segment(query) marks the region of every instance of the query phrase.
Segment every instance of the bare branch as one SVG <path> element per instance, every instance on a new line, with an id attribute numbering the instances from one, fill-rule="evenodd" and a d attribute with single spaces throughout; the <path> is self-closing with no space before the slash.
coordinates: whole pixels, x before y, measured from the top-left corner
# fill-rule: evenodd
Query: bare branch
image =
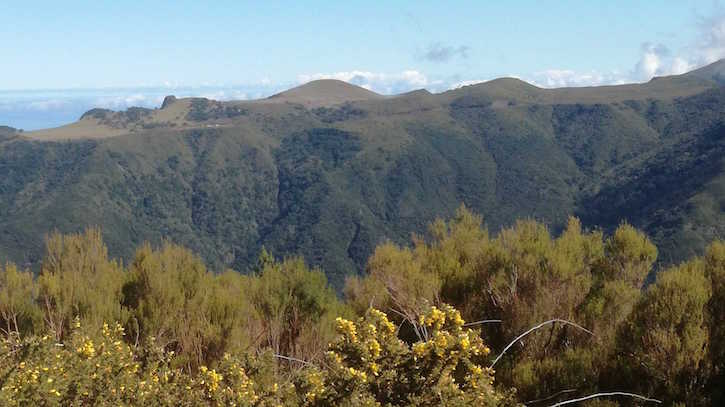
<path id="1" fill-rule="evenodd" d="M 426 327 L 420 327 L 416 324 L 414 320 L 410 318 L 403 313 L 389 306 L 389 310 L 397 314 L 403 319 L 400 326 L 402 326 L 402 322 L 408 321 L 413 328 L 416 335 L 420 341 L 427 339 L 427 332 L 421 332 L 421 329 L 423 329 Z"/>
<path id="2" fill-rule="evenodd" d="M 496 319 L 492 319 L 490 320 L 484 320 L 466 323 L 461 326 L 466 327 L 467 327 L 480 325 L 490 323 L 502 323 L 502 320 Z"/>
<path id="3" fill-rule="evenodd" d="M 406 315 L 399 311 L 391 307 L 389 307 L 389 310 L 395 313 L 401 317 L 405 320 L 408 320 L 408 317 Z"/>
<path id="4" fill-rule="evenodd" d="M 312 365 L 311 363 L 301 359 L 286 356 L 277 354 L 273 354 L 273 356 L 277 358 L 295 362 L 298 362 L 304 365 Z"/>
<path id="5" fill-rule="evenodd" d="M 583 397 L 559 402 L 550 406 L 551 407 L 557 407 L 565 405 L 579 402 L 591 399 L 600 397 L 613 396 L 625 396 L 639 399 L 648 402 L 652 402 L 660 404 L 663 402 L 656 399 L 650 398 L 636 394 L 624 392 L 605 392 L 603 393 L 598 393 Z"/>
<path id="6" fill-rule="evenodd" d="M 575 323 L 565 320 L 556 318 L 538 324 L 521 334 L 517 337 L 505 347 L 503 351 L 498 355 L 494 361 L 490 366 L 492 369 L 495 365 L 508 350 L 510 348 L 517 342 L 522 338 L 532 332 L 548 324 L 552 324 L 558 322 L 560 322 L 566 325 L 570 325 L 575 327 L 593 336 L 594 336 L 593 332 Z"/>
<path id="7" fill-rule="evenodd" d="M 550 400 L 563 394 L 575 392 L 578 390 L 576 389 L 565 389 L 543 398 L 532 400 L 524 402 L 524 405 L 539 403 L 541 402 Z"/>

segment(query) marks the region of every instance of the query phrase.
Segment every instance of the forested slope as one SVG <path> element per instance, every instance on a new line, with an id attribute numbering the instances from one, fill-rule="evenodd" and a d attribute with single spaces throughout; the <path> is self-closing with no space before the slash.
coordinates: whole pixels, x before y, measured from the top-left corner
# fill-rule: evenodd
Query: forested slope
<path id="1" fill-rule="evenodd" d="M 451 216 L 461 202 L 481 214 L 492 231 L 523 217 L 538 219 L 558 232 L 571 214 L 579 215 L 587 227 L 612 230 L 624 219 L 643 229 L 671 253 L 664 261 L 674 262 L 699 252 L 724 229 L 723 130 L 725 91 L 716 80 L 721 61 L 708 71 L 655 79 L 643 85 L 543 90 L 514 79 L 501 79 L 434 95 L 424 91 L 384 98 L 342 83 L 317 83 L 267 99 L 248 102 L 219 102 L 202 99 L 169 99 L 160 110 L 138 109 L 121 112 L 94 110 L 73 125 L 39 132 L 19 133 L 6 128 L 0 138 L 0 258 L 37 266 L 43 235 L 54 229 L 69 233 L 93 224 L 101 226 L 111 253 L 129 259 L 138 243 L 166 238 L 192 248 L 216 269 L 250 270 L 263 246 L 277 255 L 299 254 L 325 270 L 334 286 L 341 288 L 345 275 L 360 271 L 375 246 L 383 241 L 407 242 L 411 233 L 425 233 L 425 225 L 438 216 Z M 300 97 L 315 101 L 305 105 Z"/>

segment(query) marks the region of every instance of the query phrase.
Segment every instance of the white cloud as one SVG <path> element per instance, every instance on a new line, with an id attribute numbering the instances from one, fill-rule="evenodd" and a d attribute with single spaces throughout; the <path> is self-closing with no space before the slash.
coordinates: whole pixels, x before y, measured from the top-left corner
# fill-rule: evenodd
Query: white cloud
<path id="1" fill-rule="evenodd" d="M 451 83 L 448 87 L 448 89 L 455 89 L 460 88 L 466 86 L 475 85 L 484 82 L 488 80 L 478 79 L 475 79 L 471 80 L 464 80 Z"/>
<path id="2" fill-rule="evenodd" d="M 330 73 L 321 73 L 298 75 L 298 83 L 302 84 L 313 80 L 326 79 L 335 79 L 344 81 L 383 94 L 397 94 L 438 84 L 438 81 L 430 81 L 426 75 L 416 70 L 408 70 L 397 73 L 382 73 L 366 71 L 352 70 L 354 71 L 346 71 Z"/>
<path id="3" fill-rule="evenodd" d="M 687 57 L 680 55 L 673 55 L 665 45 L 659 44 L 646 43 L 641 46 L 641 55 L 631 74 L 632 80 L 646 81 L 655 76 L 676 75 L 690 71 L 697 65 L 693 62 L 688 60 Z"/>
<path id="4" fill-rule="evenodd" d="M 102 96 L 95 99 L 94 104 L 97 107 L 105 108 L 115 110 L 123 110 L 133 106 L 144 107 L 157 107 L 163 100 L 163 96 L 158 94 L 152 95 L 141 93 L 133 93 L 129 94 L 122 94 L 118 95 Z"/>
<path id="5" fill-rule="evenodd" d="M 534 73 L 527 81 L 537 86 L 546 88 L 569 87 L 596 86 L 618 84 L 627 82 L 627 80 L 616 72 L 610 73 L 602 73 L 597 71 L 583 72 L 577 72 L 572 70 L 562 69 L 550 69 Z"/>
<path id="6" fill-rule="evenodd" d="M 29 102 L 24 106 L 29 110 L 41 111 L 60 110 L 66 108 L 71 104 L 65 100 L 53 99 L 49 99 L 47 100 L 37 100 Z"/>
<path id="7" fill-rule="evenodd" d="M 582 72 L 566 69 L 550 69 L 534 73 L 531 77 L 526 79 L 537 86 L 548 88 L 617 85 L 626 83 L 645 82 L 656 76 L 676 75 L 685 73 L 697 67 L 691 60 L 681 55 L 675 55 L 663 44 L 644 43 L 640 47 L 640 55 L 639 59 L 631 70 L 627 72 L 616 71 L 606 72 L 594 71 Z"/>
<path id="8" fill-rule="evenodd" d="M 694 47 L 694 55 L 692 58 L 697 65 L 705 65 L 716 61 L 725 57 L 725 12 L 721 9 L 711 16 L 707 17 L 701 17 L 698 23 L 699 37 Z"/>
<path id="9" fill-rule="evenodd" d="M 247 93 L 242 91 L 236 90 L 217 90 L 215 91 L 202 93 L 195 96 L 211 99 L 220 101 L 237 100 L 245 100 L 250 98 Z M 184 97 L 183 95 L 180 97 Z"/>

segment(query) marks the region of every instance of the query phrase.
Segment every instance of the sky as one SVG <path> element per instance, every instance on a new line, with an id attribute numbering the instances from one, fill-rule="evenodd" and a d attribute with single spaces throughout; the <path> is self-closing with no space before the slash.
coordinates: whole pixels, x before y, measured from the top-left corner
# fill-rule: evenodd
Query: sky
<path id="1" fill-rule="evenodd" d="M 259 98 L 314 79 L 331 78 L 345 80 L 381 93 L 392 94 L 423 88 L 436 92 L 504 76 L 515 76 L 541 87 L 585 86 L 648 81 L 654 76 L 682 73 L 725 57 L 725 7 L 717 1 L 619 1 L 404 1 L 307 1 L 303 2 L 191 1 L 39 1 L 15 2 L 0 0 L 0 123 L 29 130 L 69 123 L 94 106 L 121 110 L 134 105 L 157 108 L 165 95 L 203 96 L 221 100 Z"/>

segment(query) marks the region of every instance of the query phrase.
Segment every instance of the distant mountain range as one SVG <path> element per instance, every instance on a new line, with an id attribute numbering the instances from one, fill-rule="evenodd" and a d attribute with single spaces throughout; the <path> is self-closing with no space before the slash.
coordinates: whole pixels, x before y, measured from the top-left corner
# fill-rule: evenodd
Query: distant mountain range
<path id="1" fill-rule="evenodd" d="M 537 218 L 559 231 L 569 215 L 578 215 L 588 227 L 610 230 L 625 219 L 648 232 L 660 247 L 663 262 L 674 262 L 701 251 L 707 241 L 725 234 L 725 64 L 724 60 L 684 75 L 656 78 L 645 84 L 580 88 L 542 89 L 516 79 L 503 78 L 434 95 L 424 90 L 388 97 L 343 82 L 330 80 L 315 81 L 261 100 L 222 102 L 198 98 L 167 98 L 160 109 L 133 108 L 120 112 L 94 108 L 77 122 L 58 128 L 22 133 L 0 126 L 0 261 L 11 260 L 32 266 L 40 261 L 43 235 L 51 230 L 76 231 L 88 225 L 101 225 L 112 255 L 128 258 L 143 241 L 157 242 L 166 238 L 190 247 L 219 269 L 230 267 L 244 272 L 254 265 L 263 246 L 278 256 L 301 254 L 312 264 L 321 266 L 338 288 L 346 275 L 360 271 L 375 245 L 387 239 L 403 243 L 437 217 L 449 217 L 462 202 L 483 216 L 489 228 L 496 230 L 521 218 Z"/>

